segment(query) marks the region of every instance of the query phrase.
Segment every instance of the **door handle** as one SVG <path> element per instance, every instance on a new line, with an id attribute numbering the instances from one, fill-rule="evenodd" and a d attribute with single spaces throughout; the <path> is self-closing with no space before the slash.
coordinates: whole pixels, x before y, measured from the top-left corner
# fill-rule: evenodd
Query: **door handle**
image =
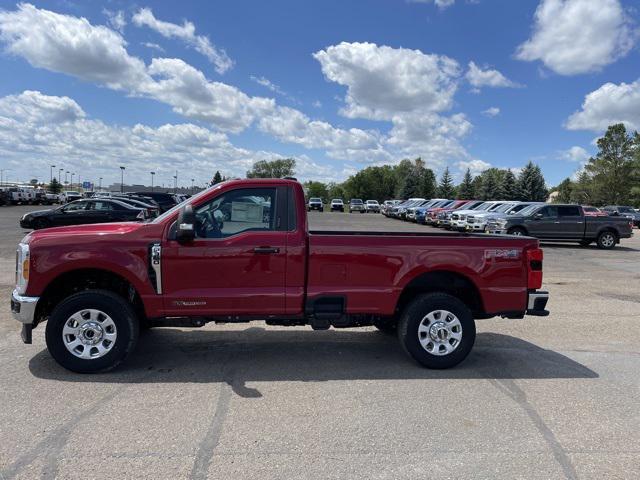
<path id="1" fill-rule="evenodd" d="M 254 253 L 259 254 L 275 254 L 280 252 L 280 249 L 276 247 L 271 247 L 264 246 L 260 247 L 255 247 L 253 250 Z"/>

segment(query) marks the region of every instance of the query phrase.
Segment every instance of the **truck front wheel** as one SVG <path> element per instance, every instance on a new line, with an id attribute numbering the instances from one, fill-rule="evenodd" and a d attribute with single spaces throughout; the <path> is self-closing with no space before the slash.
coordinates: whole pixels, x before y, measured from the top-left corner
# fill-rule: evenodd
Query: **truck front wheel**
<path id="1" fill-rule="evenodd" d="M 418 296 L 405 308 L 398 325 L 398 334 L 400 342 L 407 354 L 423 366 L 434 369 L 441 369 L 453 367 L 463 361 L 472 349 L 476 334 L 474 319 L 470 310 L 462 301 L 452 295 L 441 293 L 431 293 Z"/>
<path id="2" fill-rule="evenodd" d="M 95 373 L 111 370 L 121 363 L 133 350 L 137 342 L 139 333 L 139 322 L 133 309 L 121 296 L 105 290 L 88 290 L 68 297 L 55 307 L 48 320 L 45 333 L 47 348 L 54 359 L 63 367 L 76 373 Z"/>

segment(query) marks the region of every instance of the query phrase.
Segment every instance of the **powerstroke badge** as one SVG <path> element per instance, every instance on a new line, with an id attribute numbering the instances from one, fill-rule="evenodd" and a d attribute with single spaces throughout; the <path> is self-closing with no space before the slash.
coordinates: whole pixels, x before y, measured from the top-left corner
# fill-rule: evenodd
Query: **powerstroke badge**
<path id="1" fill-rule="evenodd" d="M 520 258 L 520 250 L 516 249 L 490 249 L 485 251 L 485 259 L 489 260 L 490 259 L 516 259 Z"/>

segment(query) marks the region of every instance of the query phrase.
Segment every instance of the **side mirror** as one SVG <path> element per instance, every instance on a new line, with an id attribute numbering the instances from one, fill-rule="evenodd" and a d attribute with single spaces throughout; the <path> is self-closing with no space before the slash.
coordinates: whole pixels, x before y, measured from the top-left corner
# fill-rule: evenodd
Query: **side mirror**
<path id="1" fill-rule="evenodd" d="M 543 218 L 543 214 L 541 213 L 537 213 L 534 215 L 534 219 L 537 220 L 541 220 L 539 219 Z"/>
<path id="2" fill-rule="evenodd" d="M 177 221 L 176 240 L 180 243 L 189 243 L 195 239 L 195 215 L 192 206 L 188 204 L 181 208 L 178 217 Z"/>
<path id="3" fill-rule="evenodd" d="M 611 211 L 613 212 L 610 212 L 610 215 L 614 216 L 618 216 L 620 215 L 619 212 L 615 211 Z"/>

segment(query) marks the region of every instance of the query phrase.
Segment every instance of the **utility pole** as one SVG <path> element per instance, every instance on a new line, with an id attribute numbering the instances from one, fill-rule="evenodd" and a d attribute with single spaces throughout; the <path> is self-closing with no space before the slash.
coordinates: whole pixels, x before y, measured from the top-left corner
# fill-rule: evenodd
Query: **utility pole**
<path id="1" fill-rule="evenodd" d="M 69 171 L 65 171 L 65 185 L 68 185 L 68 174 L 70 173 Z"/>
<path id="2" fill-rule="evenodd" d="M 51 165 L 50 168 L 50 184 L 52 183 L 53 177 L 53 169 L 57 166 L 55 165 Z"/>
<path id="3" fill-rule="evenodd" d="M 75 174 L 73 171 L 71 174 L 71 190 L 73 190 L 73 178 Z"/>
<path id="4" fill-rule="evenodd" d="M 102 181 L 103 177 L 99 177 L 99 191 L 102 191 Z"/>
<path id="5" fill-rule="evenodd" d="M 174 193 L 177 193 L 177 187 L 178 171 L 176 170 L 174 178 Z"/>
<path id="6" fill-rule="evenodd" d="M 64 168 L 59 168 L 58 171 L 59 169 L 58 180 L 61 184 L 62 183 L 62 179 L 61 174 L 63 170 L 64 172 Z"/>
<path id="7" fill-rule="evenodd" d="M 155 191 L 154 190 L 154 178 L 155 172 L 153 171 L 150 172 L 151 176 L 151 192 Z"/>
<path id="8" fill-rule="evenodd" d="M 120 166 L 121 172 L 121 193 L 124 193 L 124 182 L 123 184 L 124 173 L 125 167 L 124 166 Z"/>
<path id="9" fill-rule="evenodd" d="M 192 177 L 191 182 L 191 192 L 193 195 L 194 191 L 194 180 Z"/>

